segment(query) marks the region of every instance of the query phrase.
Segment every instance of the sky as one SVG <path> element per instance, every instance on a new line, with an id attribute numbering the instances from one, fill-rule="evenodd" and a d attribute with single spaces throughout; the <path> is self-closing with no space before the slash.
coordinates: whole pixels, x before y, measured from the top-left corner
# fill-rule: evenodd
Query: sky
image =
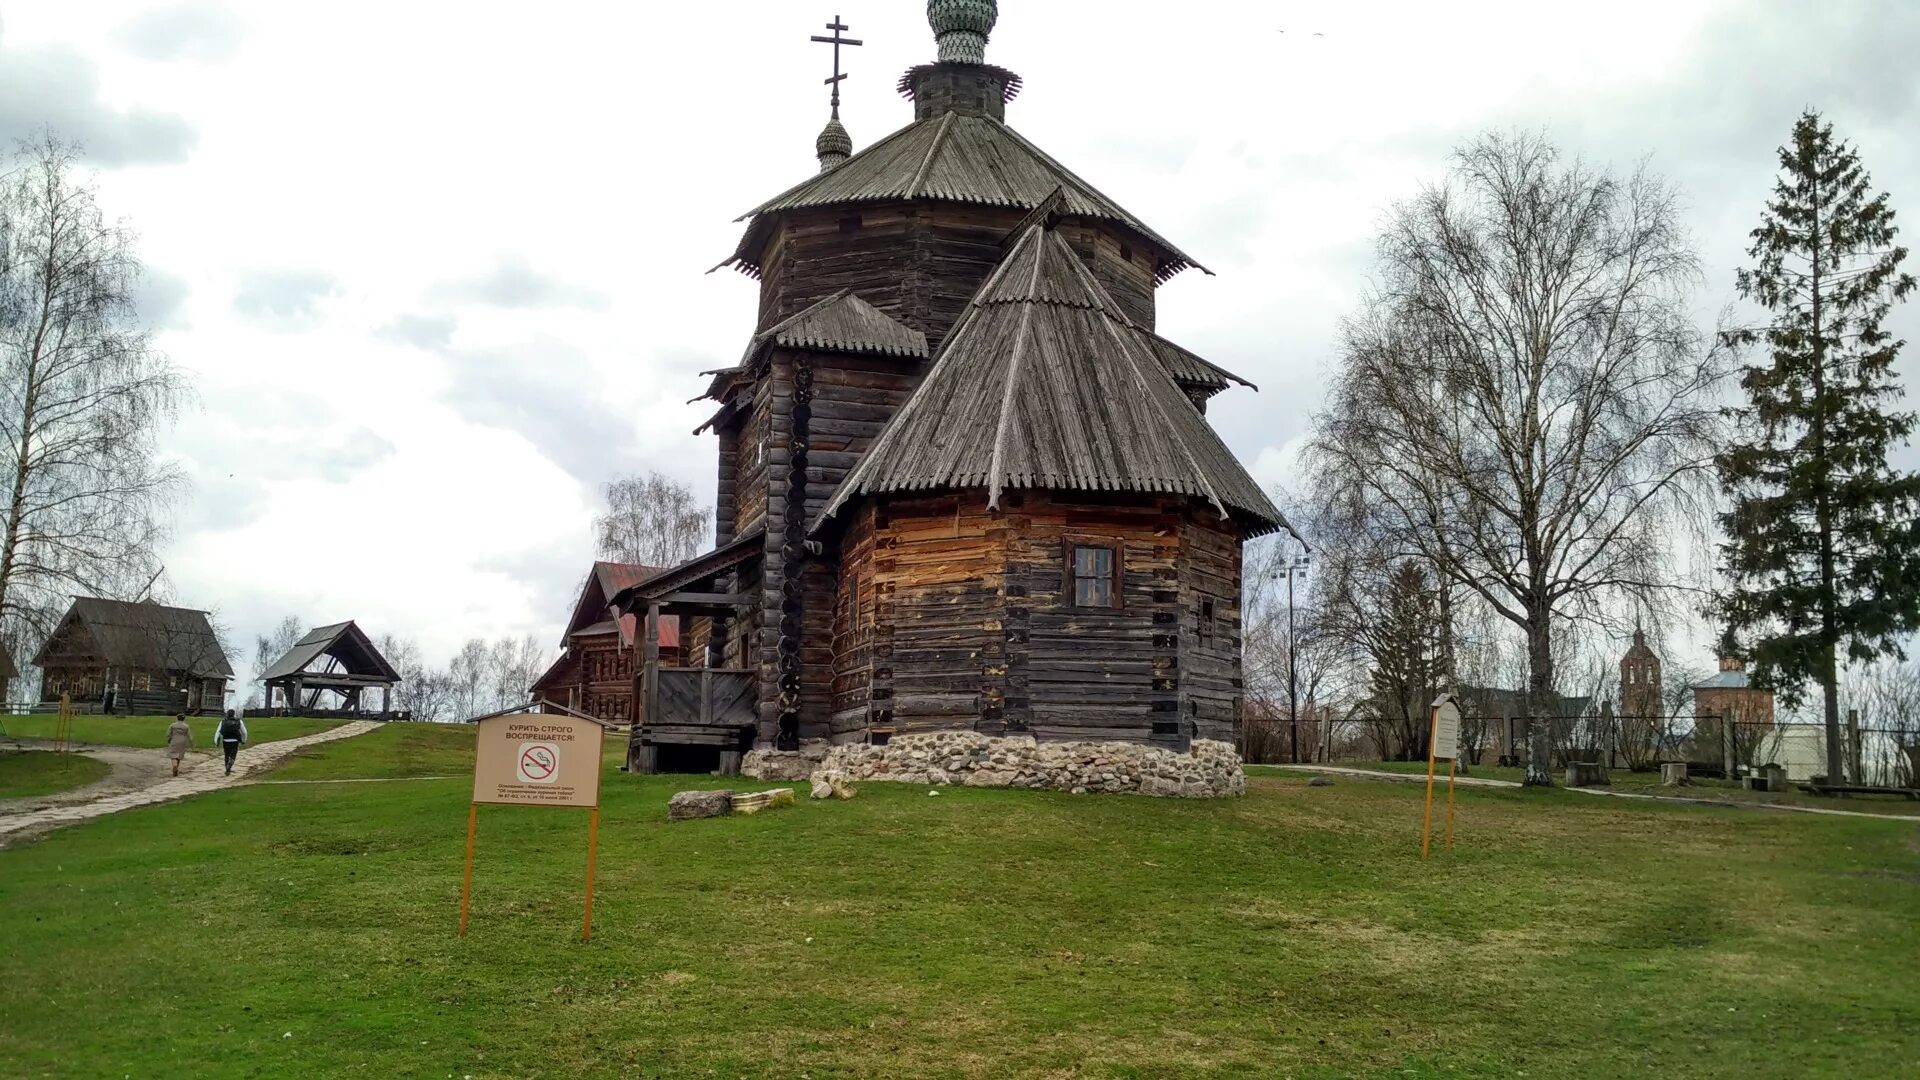
<path id="1" fill-rule="evenodd" d="M 825 120 L 829 48 L 808 42 L 835 13 L 852 26 L 842 115 L 858 150 L 911 120 L 894 82 L 935 50 L 917 0 L 731 0 L 724 4 L 505 3 L 0 0 L 0 141 L 48 126 L 84 143 L 106 210 L 136 227 L 148 272 L 142 307 L 162 349 L 195 379 L 199 401 L 160 442 L 190 476 L 164 557 L 175 601 L 213 610 L 242 649 L 286 614 L 410 637 L 441 662 L 468 638 L 532 633 L 555 644 L 593 551 L 590 524 L 603 482 L 655 468 L 712 497 L 714 461 L 697 372 L 734 362 L 753 330 L 756 284 L 732 271 L 705 272 L 734 249 L 741 213 L 814 172 L 813 140 Z M 1260 482 L 1285 483 L 1335 360 L 1338 326 L 1365 291 L 1375 231 L 1393 204 L 1444 178 L 1450 148 L 1486 129 L 1543 130 L 1569 154 L 1625 171 L 1644 160 L 1680 186 L 1705 272 L 1697 300 L 1703 327 L 1733 298 L 1733 276 L 1774 176 L 1775 152 L 1803 107 L 1818 107 L 1851 142 L 1897 210 L 1920 217 L 1920 5 L 1907 0 L 1622 0 L 1602 6 L 1526 2 L 1297 3 L 1004 0 L 987 58 L 1025 77 L 1008 122 L 1216 273 L 1185 272 L 1159 290 L 1159 331 L 1260 385 L 1216 398 L 1208 414 Z M 1920 340 L 1920 312 L 1903 310 L 1892 329 Z M 1909 350 L 1901 375 L 1920 390 L 1920 364 Z"/>

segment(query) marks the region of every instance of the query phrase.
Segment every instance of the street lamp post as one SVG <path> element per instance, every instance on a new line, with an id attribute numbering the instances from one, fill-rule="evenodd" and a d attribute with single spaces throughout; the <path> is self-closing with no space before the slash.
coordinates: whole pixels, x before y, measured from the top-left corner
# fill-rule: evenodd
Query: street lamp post
<path id="1" fill-rule="evenodd" d="M 1295 633 L 1293 582 L 1296 571 L 1305 573 L 1311 557 L 1305 552 L 1290 557 L 1286 567 L 1288 600 L 1288 657 L 1289 681 L 1290 758 L 1292 763 L 1299 763 L 1297 700 L 1297 642 Z"/>

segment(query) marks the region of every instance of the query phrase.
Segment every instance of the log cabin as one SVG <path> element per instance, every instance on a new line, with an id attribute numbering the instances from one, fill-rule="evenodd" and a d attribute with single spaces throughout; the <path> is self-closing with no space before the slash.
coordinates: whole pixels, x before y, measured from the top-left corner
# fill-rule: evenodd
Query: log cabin
<path id="1" fill-rule="evenodd" d="M 1204 419 L 1208 398 L 1243 380 L 1155 332 L 1156 287 L 1199 263 L 1016 132 L 1005 119 L 1022 79 L 983 58 L 998 6 L 990 0 L 939 0 L 928 5 L 939 59 L 907 71 L 899 86 L 914 108 L 909 125 L 858 152 L 836 113 L 815 143 L 820 171 L 753 210 L 728 265 L 759 281 L 759 324 L 738 364 L 708 373 L 718 460 L 715 550 L 616 593 L 615 606 L 642 618 L 647 722 L 634 730 L 628 768 L 654 772 L 673 747 L 676 766 L 739 772 L 745 755 L 946 730 L 1147 743 L 1181 751 L 1196 738 L 1233 739 L 1242 700 L 1240 613 L 1242 544 L 1288 524 Z M 691 669 L 659 668 L 658 625 L 679 614 Z"/>
<path id="2" fill-rule="evenodd" d="M 610 610 L 610 598 L 629 586 L 660 571 L 659 567 L 597 560 L 589 570 L 561 638 L 562 654 L 530 688 L 532 700 L 549 702 L 590 717 L 625 726 L 636 721 L 637 618 Z M 660 626 L 662 663 L 673 667 L 679 663 L 678 620 L 668 617 Z"/>
<path id="3" fill-rule="evenodd" d="M 42 670 L 40 701 L 47 706 L 57 704 L 64 694 L 79 711 L 149 715 L 220 712 L 234 672 L 206 612 L 162 605 L 149 601 L 129 602 L 90 597 L 76 598 L 32 661 Z"/>

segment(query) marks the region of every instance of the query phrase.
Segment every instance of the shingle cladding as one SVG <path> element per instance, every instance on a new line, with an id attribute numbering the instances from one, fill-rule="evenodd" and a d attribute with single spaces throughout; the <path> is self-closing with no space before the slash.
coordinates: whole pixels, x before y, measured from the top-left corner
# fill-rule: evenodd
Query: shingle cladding
<path id="1" fill-rule="evenodd" d="M 76 598 L 69 614 L 89 631 L 100 649 L 100 658 L 112 666 L 186 672 L 198 676 L 232 677 L 234 673 L 206 612 L 157 604 L 150 601 L 129 602 L 89 597 Z M 39 665 L 45 658 L 45 648 L 34 662 Z"/>
<path id="2" fill-rule="evenodd" d="M 810 178 L 738 218 L 754 220 L 733 255 L 724 264 L 755 270 L 768 218 L 787 211 L 898 200 L 934 200 L 1028 209 L 1038 206 L 1059 190 L 1062 194 L 1060 213 L 1121 224 L 1160 250 L 1155 277 L 1162 281 L 1189 267 L 1207 269 L 1000 120 L 983 115 L 949 111 L 940 116 L 916 121 L 884 138 L 844 162 Z"/>
<path id="3" fill-rule="evenodd" d="M 939 489 L 986 488 L 994 505 L 1004 489 L 1155 492 L 1205 498 L 1256 535 L 1286 526 L 1284 518 L 1167 374 L 1145 331 L 1130 321 L 1059 234 L 1037 223 L 1022 234 L 992 277 L 980 289 L 917 390 L 831 498 L 820 517 L 823 522 L 857 496 Z"/>
<path id="4" fill-rule="evenodd" d="M 923 359 L 930 355 L 926 335 L 902 324 L 847 289 L 821 300 L 755 337 L 742 364 L 749 364 L 758 351 L 770 344 L 781 347 Z"/>

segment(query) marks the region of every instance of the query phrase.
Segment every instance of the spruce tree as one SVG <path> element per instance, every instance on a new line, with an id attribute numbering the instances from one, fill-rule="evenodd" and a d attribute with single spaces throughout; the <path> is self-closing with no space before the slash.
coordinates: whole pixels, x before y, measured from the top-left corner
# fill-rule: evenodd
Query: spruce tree
<path id="1" fill-rule="evenodd" d="M 1902 343 L 1881 328 L 1891 306 L 1914 290 L 1915 278 L 1899 269 L 1907 250 L 1895 245 L 1894 215 L 1885 192 L 1875 194 L 1856 154 L 1814 111 L 1806 112 L 1779 153 L 1781 172 L 1749 251 L 1755 265 L 1737 274 L 1738 293 L 1768 310 L 1769 323 L 1727 335 L 1735 346 L 1766 345 L 1766 358 L 1744 369 L 1747 407 L 1730 411 L 1739 432 L 1717 463 L 1731 506 L 1723 516 L 1722 567 L 1728 586 L 1714 602 L 1730 645 L 1748 654 L 1756 683 L 1775 688 L 1789 706 L 1803 700 L 1809 680 L 1823 689 L 1829 783 L 1841 781 L 1837 664 L 1902 654 L 1899 639 L 1920 624 L 1920 475 L 1898 473 L 1888 465 L 1888 452 L 1908 438 L 1915 415 L 1893 408 L 1903 394 L 1891 369 Z"/>

